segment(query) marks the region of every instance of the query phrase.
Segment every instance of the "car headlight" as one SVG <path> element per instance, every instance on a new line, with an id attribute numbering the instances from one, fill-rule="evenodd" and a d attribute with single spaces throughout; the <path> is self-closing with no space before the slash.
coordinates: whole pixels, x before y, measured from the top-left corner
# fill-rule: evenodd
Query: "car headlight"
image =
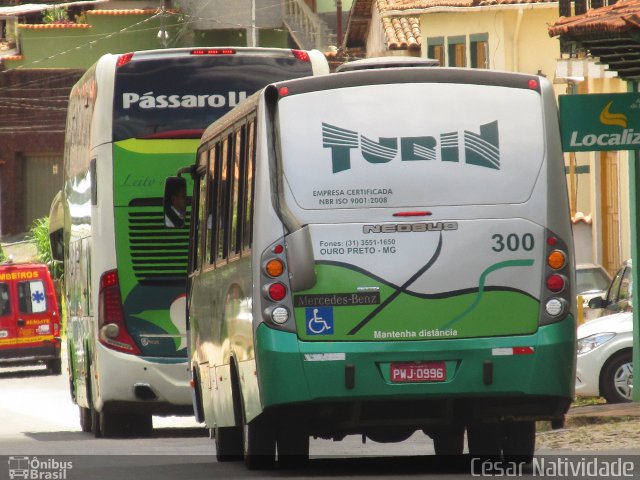
<path id="1" fill-rule="evenodd" d="M 612 339 L 616 334 L 611 332 L 607 332 L 603 333 L 597 333 L 581 339 L 578 339 L 577 344 L 577 354 L 583 354 L 588 352 L 602 345 Z"/>

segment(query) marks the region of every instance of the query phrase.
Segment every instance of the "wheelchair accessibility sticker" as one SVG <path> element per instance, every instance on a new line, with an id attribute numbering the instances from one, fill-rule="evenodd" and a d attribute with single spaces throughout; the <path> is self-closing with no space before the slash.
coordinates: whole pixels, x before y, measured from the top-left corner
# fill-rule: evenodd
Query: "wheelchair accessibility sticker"
<path id="1" fill-rule="evenodd" d="M 330 335 L 334 333 L 333 307 L 314 307 L 305 309 L 306 327 L 306 331 L 307 335 Z"/>

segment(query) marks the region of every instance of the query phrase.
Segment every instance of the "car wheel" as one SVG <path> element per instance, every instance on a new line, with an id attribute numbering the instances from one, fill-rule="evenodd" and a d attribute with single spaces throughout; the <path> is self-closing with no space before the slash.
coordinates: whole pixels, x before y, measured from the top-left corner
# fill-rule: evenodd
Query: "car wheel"
<path id="1" fill-rule="evenodd" d="M 632 400 L 633 380 L 632 351 L 624 351 L 612 357 L 606 364 L 602 371 L 601 384 L 601 393 L 608 403 L 616 403 L 629 402 Z"/>

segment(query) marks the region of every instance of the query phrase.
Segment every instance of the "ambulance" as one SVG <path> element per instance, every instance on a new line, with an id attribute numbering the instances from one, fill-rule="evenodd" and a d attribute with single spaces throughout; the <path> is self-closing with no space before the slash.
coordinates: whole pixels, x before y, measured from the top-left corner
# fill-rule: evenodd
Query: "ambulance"
<path id="1" fill-rule="evenodd" d="M 56 375 L 61 374 L 61 342 L 60 313 L 52 279 L 47 265 L 32 263 L 16 264 L 10 262 L 0 264 L 0 366 L 45 364 L 49 373 Z"/>

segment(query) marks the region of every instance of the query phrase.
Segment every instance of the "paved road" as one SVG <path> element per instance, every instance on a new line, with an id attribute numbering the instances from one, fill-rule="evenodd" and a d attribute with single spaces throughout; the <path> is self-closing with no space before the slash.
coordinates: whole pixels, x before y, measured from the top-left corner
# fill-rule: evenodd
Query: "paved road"
<path id="1" fill-rule="evenodd" d="M 77 407 L 70 402 L 66 375 L 49 376 L 42 367 L 0 368 L 0 480 L 8 479 L 11 472 L 20 474 L 20 467 L 29 462 L 41 475 L 29 478 L 54 478 L 62 480 L 118 480 L 132 478 L 140 480 L 253 478 L 285 477 L 289 479 L 334 477 L 339 478 L 365 477 L 370 478 L 417 478 L 446 475 L 448 479 L 469 478 L 483 473 L 478 463 L 472 468 L 466 459 L 445 467 L 435 459 L 431 440 L 419 432 L 405 442 L 394 444 L 362 443 L 359 437 L 352 436 L 341 442 L 311 440 L 311 463 L 305 470 L 293 471 L 248 472 L 242 463 L 216 463 L 214 453 L 214 446 L 206 431 L 190 417 L 154 418 L 154 433 L 150 438 L 118 439 L 99 439 L 80 431 Z M 576 458 L 597 452 L 569 450 L 538 450 L 539 455 L 554 453 Z M 526 477 L 540 477 L 529 468 L 520 472 Z M 509 476 L 492 470 L 490 465 L 487 476 Z M 640 469 L 634 463 L 634 474 L 640 475 Z M 66 469 L 64 477 L 58 472 Z M 581 478 L 573 475 L 566 478 Z"/>

